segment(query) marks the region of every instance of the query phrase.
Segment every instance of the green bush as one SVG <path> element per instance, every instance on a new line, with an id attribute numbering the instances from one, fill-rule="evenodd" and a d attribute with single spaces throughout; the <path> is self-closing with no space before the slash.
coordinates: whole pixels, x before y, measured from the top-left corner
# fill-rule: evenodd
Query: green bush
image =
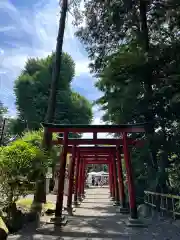
<path id="1" fill-rule="evenodd" d="M 57 152 L 61 150 L 61 147 L 59 146 L 52 146 L 51 150 L 48 152 L 44 152 L 44 149 L 42 148 L 43 134 L 43 129 L 42 129 L 38 131 L 31 131 L 27 132 L 23 135 L 22 140 L 31 144 L 37 147 L 43 151 L 46 156 L 47 159 L 50 166 L 54 166 L 54 164 L 56 164 L 58 159 L 57 154 Z M 57 138 L 56 134 L 53 134 L 53 139 L 57 139 Z"/>
<path id="2" fill-rule="evenodd" d="M 45 156 L 44 160 L 42 157 L 41 162 L 44 167 L 42 168 L 46 171 L 42 172 L 42 170 L 39 175 L 39 178 L 37 178 L 35 190 L 34 195 L 34 203 L 45 203 L 46 201 L 45 184 L 46 186 L 45 176 L 47 172 L 47 167 L 48 167 L 52 168 L 52 172 L 54 173 L 54 169 L 59 158 L 57 155 L 58 152 L 61 151 L 61 146 L 52 146 L 49 151 L 45 151 L 42 145 L 43 139 L 43 129 L 42 129 L 38 131 L 34 131 L 26 132 L 22 138 L 25 142 L 31 143 L 32 145 L 38 147 L 44 155 Z M 53 134 L 53 139 L 55 139 L 57 138 L 56 134 Z"/>
<path id="3" fill-rule="evenodd" d="M 46 171 L 48 163 L 46 154 L 37 147 L 20 139 L 14 142 L 10 145 L 5 147 L 0 148 L 0 187 L 1 189 L 0 194 L 1 204 L 9 206 L 16 202 L 21 196 L 26 196 L 30 187 L 32 187 L 31 183 L 36 181 L 41 173 Z"/>

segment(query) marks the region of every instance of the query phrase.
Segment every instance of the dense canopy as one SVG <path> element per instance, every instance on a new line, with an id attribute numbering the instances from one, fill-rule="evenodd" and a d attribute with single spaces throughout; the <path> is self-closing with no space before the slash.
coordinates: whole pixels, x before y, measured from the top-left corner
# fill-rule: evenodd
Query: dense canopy
<path id="1" fill-rule="evenodd" d="M 15 82 L 15 87 L 14 87 L 16 98 L 16 103 L 19 114 L 19 119 L 25 121 L 27 129 L 32 129 L 36 130 L 40 128 L 41 122 L 44 122 L 45 116 L 47 109 L 48 100 L 50 88 L 51 79 L 52 65 L 54 57 L 54 54 L 53 54 L 44 59 L 29 59 L 26 64 L 24 69 L 21 74 Z M 90 102 L 86 98 L 75 92 L 71 88 L 71 83 L 73 79 L 75 72 L 75 66 L 74 62 L 71 57 L 67 54 L 63 52 L 62 59 L 62 63 L 60 77 L 58 84 L 57 93 L 56 109 L 54 123 L 82 123 L 87 124 L 91 122 L 92 118 L 92 107 Z"/>
<path id="2" fill-rule="evenodd" d="M 89 55 L 91 62 L 91 68 L 98 78 L 96 86 L 102 93 L 102 97 L 96 101 L 104 111 L 103 121 L 117 124 L 147 121 L 152 123 L 152 131 L 148 137 L 150 145 L 145 148 L 133 150 L 133 161 L 137 183 L 137 187 L 143 197 L 143 189 L 154 188 L 160 185 L 163 191 L 178 191 L 179 181 L 178 183 L 179 167 L 179 162 L 180 150 L 179 125 L 180 114 L 179 110 L 180 104 L 179 98 L 180 94 L 180 66 L 179 62 L 180 37 L 179 33 L 180 27 L 179 23 L 180 9 L 180 5 L 177 0 L 157 1 L 158 0 L 146 1 L 119 0 L 113 1 L 87 0 L 81 16 L 83 20 L 83 24 L 77 23 L 78 30 L 76 34 L 85 47 Z"/>

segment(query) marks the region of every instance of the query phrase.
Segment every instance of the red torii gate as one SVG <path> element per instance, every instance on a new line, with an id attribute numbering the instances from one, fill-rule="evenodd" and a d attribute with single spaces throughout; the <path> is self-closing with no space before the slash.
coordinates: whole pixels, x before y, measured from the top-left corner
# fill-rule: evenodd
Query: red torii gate
<path id="1" fill-rule="evenodd" d="M 102 156 L 101 154 L 100 156 L 94 155 L 84 155 L 88 153 L 84 152 L 83 153 L 82 158 L 83 158 L 86 164 L 105 164 L 109 165 L 109 178 L 110 196 L 114 202 L 115 201 L 114 205 L 118 205 L 117 206 L 121 205 L 120 210 L 121 213 L 127 213 L 129 212 L 127 208 L 126 209 L 125 195 L 123 177 L 122 166 L 120 156 L 117 159 L 117 163 L 116 161 L 114 157 L 115 157 L 115 152 L 108 155 L 109 154 Z M 116 150 L 119 155 L 119 151 L 118 148 L 115 148 L 114 151 Z M 81 182 L 85 179 L 81 179 L 80 182 Z M 118 171 L 116 170 L 117 168 L 118 170 Z"/>
<path id="2" fill-rule="evenodd" d="M 121 199 L 121 209 L 124 208 L 124 214 L 125 212 L 125 204 L 124 206 L 123 202 L 125 199 L 120 198 L 118 190 L 118 187 L 115 181 L 113 180 L 117 180 L 117 176 L 115 171 L 114 173 L 115 168 L 114 166 L 115 162 L 110 158 L 112 157 L 107 155 L 106 157 L 100 158 L 99 157 L 101 156 L 99 156 L 96 158 L 91 158 L 90 156 L 84 159 L 85 164 L 104 164 L 108 165 L 109 176 L 109 180 L 110 196 L 113 201 L 115 201 L 115 205 L 119 205 L 120 204 L 119 200 Z M 92 160 L 92 159 L 96 159 L 97 160 Z M 124 186 L 123 184 L 123 188 L 124 190 Z M 122 209 L 121 212 L 123 212 Z"/>
<path id="3" fill-rule="evenodd" d="M 126 125 L 67 125 L 55 124 L 43 123 L 43 126 L 48 129 L 49 132 L 63 133 L 63 139 L 58 139 L 54 144 L 63 144 L 63 151 L 61 157 L 60 166 L 59 173 L 60 171 L 59 179 L 57 199 L 56 205 L 55 216 L 57 218 L 61 221 L 62 219 L 63 198 L 64 186 L 65 173 L 66 163 L 66 159 L 69 148 L 69 144 L 73 146 L 73 152 L 72 156 L 70 176 L 71 176 L 69 180 L 73 183 L 74 179 L 74 171 L 76 156 L 76 151 L 77 145 L 84 144 L 100 144 L 107 145 L 111 144 L 116 145 L 116 156 L 118 160 L 120 157 L 118 150 L 119 145 L 123 145 L 123 150 L 126 168 L 127 173 L 128 185 L 129 199 L 130 213 L 132 220 L 138 219 L 137 212 L 134 183 L 132 173 L 132 169 L 128 147 L 128 143 L 132 144 L 135 143 L 127 138 L 127 133 L 140 133 L 145 132 L 145 127 L 147 127 L 146 123 L 142 124 Z M 100 142 L 97 138 L 97 133 L 101 132 L 117 133 L 122 134 L 122 139 L 104 139 Z M 68 134 L 71 133 L 93 133 L 93 139 L 86 141 L 83 142 L 83 139 L 68 139 Z M 80 152 L 77 153 L 76 170 L 76 179 L 78 179 L 79 174 Z M 68 191 L 68 196 L 72 195 L 72 186 Z M 114 171 L 111 169 L 113 173 L 117 170 L 114 163 Z M 75 188 L 78 188 L 78 184 L 76 184 Z M 117 179 L 115 179 L 114 185 L 115 183 Z M 79 189 L 75 189 L 75 191 Z M 71 207 L 70 205 L 67 207 Z"/>
<path id="4" fill-rule="evenodd" d="M 117 157 L 117 163 L 118 161 L 116 168 L 112 167 L 115 160 L 115 165 L 117 164 L 116 163 L 115 159 L 112 159 L 112 166 L 109 166 L 109 168 L 110 174 L 109 172 L 110 177 L 114 176 L 114 179 L 110 179 L 109 183 L 110 189 L 110 195 L 111 199 L 115 201 L 114 205 L 120 205 L 120 212 L 123 213 L 127 213 L 129 212 L 127 208 L 126 209 L 125 195 L 123 177 L 121 159 L 120 160 L 121 156 L 119 152 L 119 157 Z M 82 147 L 78 147 L 76 153 L 79 152 L 81 158 L 83 158 L 86 164 L 110 164 L 110 161 L 106 161 L 110 158 L 111 158 L 116 155 L 116 151 L 118 151 L 116 146 L 100 147 L 88 147 L 84 147 L 80 146 Z M 82 193 L 78 192 L 77 194 L 75 190 L 75 197 L 74 205 L 78 205 L 77 198 L 80 202 L 84 197 L 84 188 Z M 81 174 L 79 174 L 77 184 L 81 184 L 84 180 L 84 175 L 81 180 Z M 72 146 L 68 146 L 68 153 L 72 153 Z M 117 167 L 118 173 L 114 172 Z M 69 183 L 69 189 L 72 187 Z M 73 198 L 70 196 L 68 196 L 68 198 Z M 86 143 L 86 139 L 83 139 L 85 142 Z M 104 163 L 104 159 L 108 159 L 105 161 Z M 72 200 L 68 200 L 71 202 L 72 204 Z M 77 143 L 78 141 L 80 139 L 77 139 Z M 142 144 L 143 140 L 142 142 L 141 140 L 141 146 Z M 111 140 L 113 139 L 109 139 L 107 140 Z M 118 181 L 117 183 L 117 179 L 118 177 Z M 67 207 L 71 209 L 69 206 Z M 136 143 L 137 145 L 137 140 Z"/>
<path id="5" fill-rule="evenodd" d="M 106 164 L 110 165 L 108 164 L 111 162 L 106 159 L 105 161 L 105 158 L 98 159 L 94 160 L 94 158 L 90 158 L 86 157 L 88 158 L 82 158 L 81 161 L 81 165 L 80 163 L 79 167 L 81 171 L 79 175 L 78 182 L 77 180 L 78 188 L 79 188 L 80 186 L 81 190 L 79 190 L 78 195 L 78 199 L 81 201 L 85 196 L 84 197 L 84 192 L 85 176 L 85 170 L 87 165 L 90 164 Z M 71 187 L 70 184 L 69 187 Z M 69 195 L 68 197 L 70 197 Z M 76 195 L 76 192 L 75 193 Z"/>
<path id="6" fill-rule="evenodd" d="M 107 153 L 106 156 L 103 152 L 103 155 L 92 155 L 92 153 L 91 151 L 91 155 L 86 154 L 88 153 L 83 151 L 83 155 L 80 150 L 82 148 L 78 147 L 73 147 L 76 148 L 76 152 L 74 156 L 74 154 L 72 150 L 71 152 L 73 153 L 72 155 L 71 162 L 69 168 L 69 185 L 67 203 L 67 209 L 70 214 L 72 214 L 72 191 L 73 185 L 74 173 L 73 168 L 74 170 L 74 161 L 76 161 L 72 158 L 77 155 L 76 164 L 76 176 L 74 196 L 74 204 L 75 206 L 79 205 L 79 204 L 85 196 L 84 194 L 85 178 L 85 169 L 87 164 L 108 164 L 111 162 L 109 161 L 108 160 L 109 156 Z M 102 149 L 101 152 L 102 154 Z"/>

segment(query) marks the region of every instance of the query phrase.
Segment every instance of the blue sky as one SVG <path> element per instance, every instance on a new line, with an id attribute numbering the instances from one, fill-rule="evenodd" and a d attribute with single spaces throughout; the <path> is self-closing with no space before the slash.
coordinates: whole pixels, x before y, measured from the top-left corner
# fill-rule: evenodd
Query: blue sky
<path id="1" fill-rule="evenodd" d="M 9 109 L 11 115 L 15 115 L 16 111 L 15 108 L 13 90 L 13 83 L 22 69 L 28 57 L 45 57 L 55 49 L 59 16 L 59 7 L 58 0 L 0 0 L 0 14 L 1 18 L 0 25 L 0 98 Z M 78 40 L 74 36 L 74 29 L 71 23 L 72 21 L 72 17 L 69 13 L 66 26 L 63 50 L 71 55 L 76 64 L 76 75 L 71 86 L 81 94 L 85 96 L 90 100 L 94 100 L 100 96 L 100 93 L 94 86 L 95 79 L 90 75 L 88 67 L 88 61 L 87 54 Z M 101 112 L 94 108 L 94 123 L 99 123 L 100 121 Z"/>

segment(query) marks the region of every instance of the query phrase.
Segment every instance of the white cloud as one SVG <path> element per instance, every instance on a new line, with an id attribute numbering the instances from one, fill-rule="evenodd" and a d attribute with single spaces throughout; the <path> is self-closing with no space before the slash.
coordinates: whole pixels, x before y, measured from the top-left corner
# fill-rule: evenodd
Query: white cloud
<path id="1" fill-rule="evenodd" d="M 95 107 L 93 107 L 94 118 L 92 124 L 93 125 L 102 125 L 105 123 L 101 120 L 103 113 L 96 105 Z M 107 138 L 112 138 L 112 136 L 111 136 L 107 133 L 98 133 L 97 137 L 102 139 Z M 84 133 L 82 137 L 82 138 L 86 139 L 93 138 L 93 134 L 91 133 Z"/>
<path id="2" fill-rule="evenodd" d="M 0 32 L 4 33 L 5 32 L 11 31 L 15 29 L 13 26 L 7 26 L 3 27 L 0 27 Z"/>
<path id="3" fill-rule="evenodd" d="M 12 47 L 2 49 L 4 52 L 3 56 L 4 60 L 0 63 L 0 67 L 17 68 L 17 74 L 19 74 L 18 70 L 23 68 L 25 62 L 28 57 L 44 57 L 51 53 L 55 48 L 57 36 L 59 16 L 60 11 L 58 1 L 50 0 L 43 7 L 39 8 L 34 12 L 26 10 L 20 11 L 13 6 L 10 2 L 6 1 L 0 1 L 0 11 L 6 13 L 7 22 L 4 26 L 0 26 L 0 33 L 2 29 L 4 34 L 8 40 L 4 42 L 9 41 Z M 64 50 L 69 52 L 77 63 L 76 65 L 77 74 L 80 74 L 81 70 L 87 73 L 88 59 L 82 55 L 78 45 L 76 47 L 76 41 L 74 37 L 74 30 L 71 23 L 72 21 L 72 17 L 69 13 L 67 20 L 63 46 Z M 18 44 L 18 40 L 20 41 Z"/>
<path id="4" fill-rule="evenodd" d="M 49 0 L 38 1 L 32 10 L 28 8 L 23 8 L 20 10 L 13 5 L 9 0 L 0 0 L 0 15 L 3 20 L 0 24 L 0 95 L 10 109 L 12 114 L 14 115 L 14 109 L 13 83 L 23 68 L 28 57 L 44 57 L 51 53 L 55 49 L 58 29 L 59 16 L 60 14 L 59 1 Z M 75 61 L 76 65 L 75 71 L 77 77 L 83 74 L 89 74 L 85 76 L 90 76 L 88 65 L 89 64 L 87 55 L 79 42 L 74 36 L 74 29 L 71 23 L 72 21 L 72 16 L 68 13 L 63 46 L 63 50 L 69 53 Z M 83 88 L 81 90 L 88 89 L 82 93 L 87 92 L 87 96 L 94 99 L 97 91 L 94 90 L 92 82 L 90 85 L 82 81 L 78 82 L 76 81 L 75 87 L 78 86 L 78 89 Z M 98 117 L 93 121 L 98 122 Z"/>
<path id="5" fill-rule="evenodd" d="M 83 73 L 89 73 L 89 69 L 88 64 L 89 66 L 89 61 L 88 60 L 84 61 L 83 60 L 81 61 L 76 62 L 75 73 L 76 71 L 76 76 L 78 76 Z"/>

